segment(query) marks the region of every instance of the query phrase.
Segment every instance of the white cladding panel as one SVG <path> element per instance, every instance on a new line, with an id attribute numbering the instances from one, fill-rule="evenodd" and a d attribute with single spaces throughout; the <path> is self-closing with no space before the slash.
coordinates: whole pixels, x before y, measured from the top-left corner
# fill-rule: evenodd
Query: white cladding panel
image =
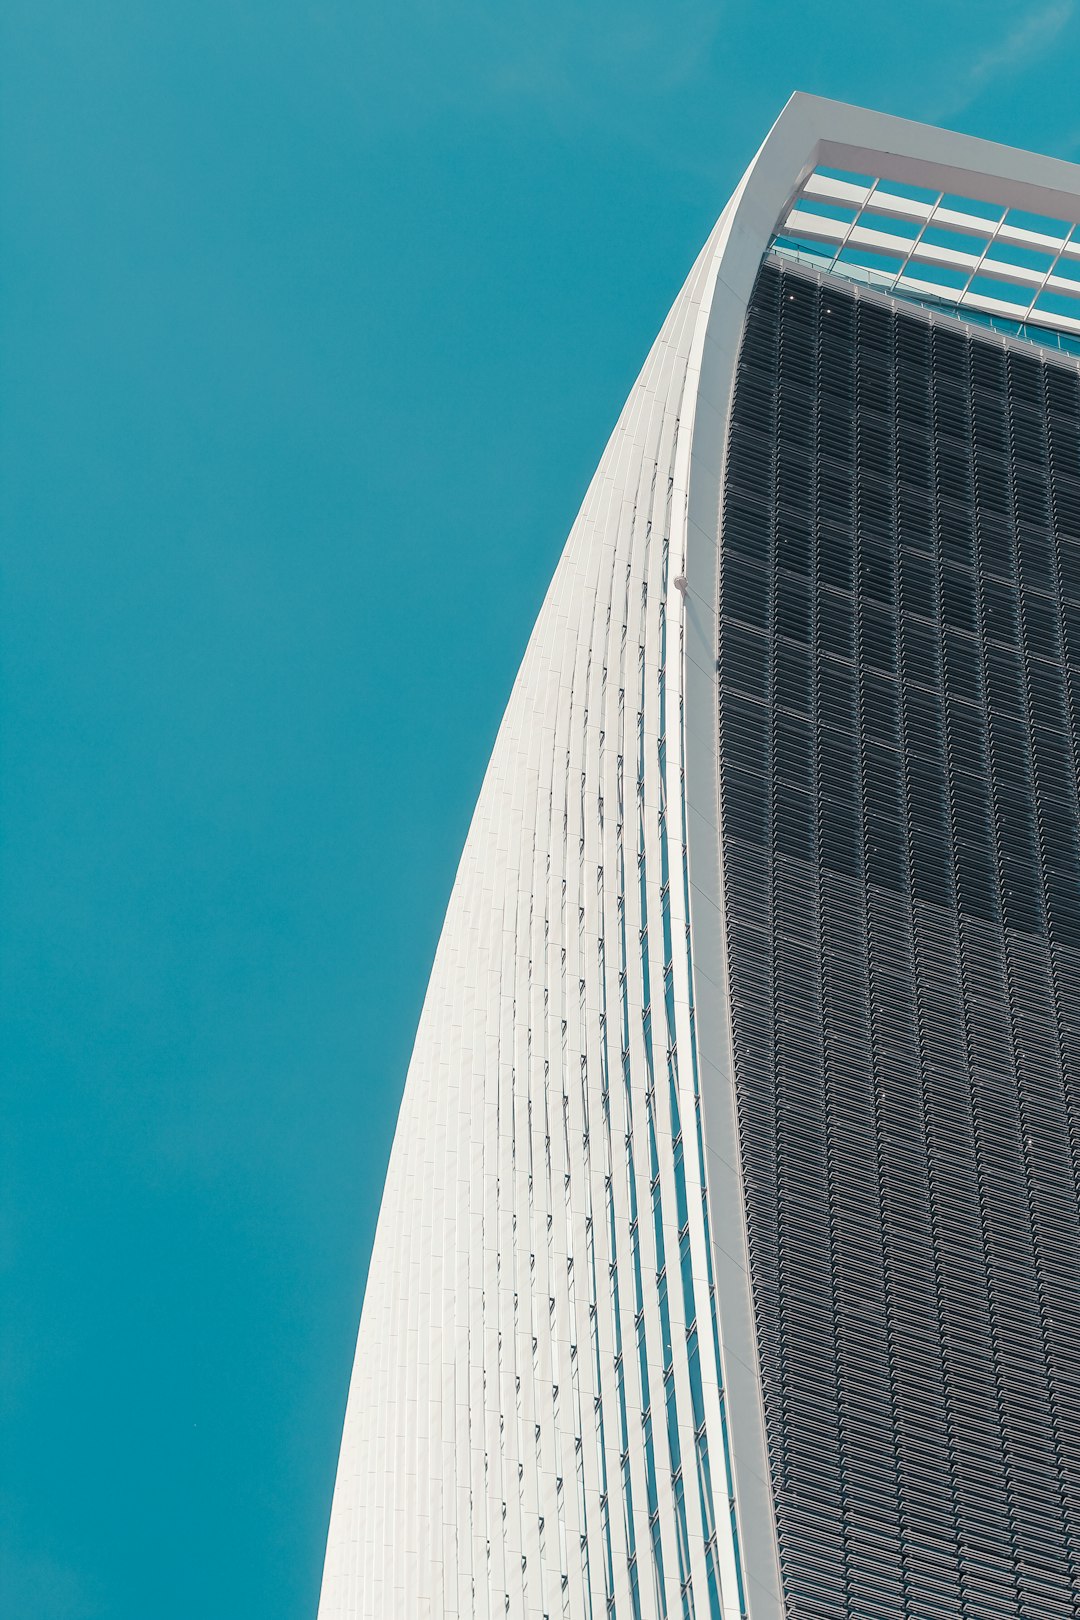
<path id="1" fill-rule="evenodd" d="M 691 1014 L 682 790 L 682 686 L 687 458 L 679 444 L 693 429 L 695 385 L 687 370 L 700 344 L 717 262 L 714 234 L 665 324 L 611 439 L 563 554 L 510 699 L 465 848 L 431 978 L 398 1125 L 365 1300 L 329 1539 L 321 1617 L 606 1615 L 682 1614 L 687 1581 L 699 1615 L 741 1613 L 723 1435 Z"/>

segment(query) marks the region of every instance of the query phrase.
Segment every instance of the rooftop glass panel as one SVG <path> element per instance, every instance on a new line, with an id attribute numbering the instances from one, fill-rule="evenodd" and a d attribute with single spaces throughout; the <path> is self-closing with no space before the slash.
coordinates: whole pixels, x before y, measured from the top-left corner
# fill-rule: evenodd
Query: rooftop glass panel
<path id="1" fill-rule="evenodd" d="M 986 248 L 988 239 L 932 224 L 926 227 L 921 240 L 928 245 L 970 255 L 978 255 Z"/>
<path id="2" fill-rule="evenodd" d="M 857 217 L 858 211 L 855 207 L 829 202 L 803 195 L 795 205 L 798 211 L 845 223 L 851 223 Z"/>
<path id="3" fill-rule="evenodd" d="M 1068 236 L 1072 228 L 1071 222 L 1062 221 L 1022 210 L 1014 209 L 1009 211 L 1005 218 L 1005 224 L 1010 227 L 1061 240 Z"/>
<path id="4" fill-rule="evenodd" d="M 1053 254 L 1024 247 L 1002 240 L 995 240 L 987 250 L 986 259 L 1009 264 L 1044 274 L 1055 260 Z"/>
<path id="5" fill-rule="evenodd" d="M 904 270 L 906 276 L 916 277 L 920 280 L 960 292 L 968 283 L 968 272 L 921 261 L 909 261 Z"/>
<path id="6" fill-rule="evenodd" d="M 877 182 L 875 196 L 879 197 L 883 193 L 899 199 L 931 205 L 937 204 L 938 198 L 937 192 L 887 179 L 882 179 Z"/>
<path id="7" fill-rule="evenodd" d="M 858 222 L 860 227 L 896 237 L 901 237 L 914 241 L 919 235 L 920 226 L 917 222 L 891 216 L 875 213 L 868 207 L 860 214 Z"/>
<path id="8" fill-rule="evenodd" d="M 1039 294 L 1034 307 L 1037 311 L 1066 318 L 1080 323 L 1080 299 L 1064 293 L 1046 290 Z"/>
<path id="9" fill-rule="evenodd" d="M 1031 303 L 1031 290 L 987 275 L 975 275 L 968 288 L 969 294 L 1025 308 Z"/>
<path id="10" fill-rule="evenodd" d="M 1055 328 L 1062 337 L 1077 330 L 1080 317 L 1069 294 L 1074 286 L 1080 304 L 1080 225 L 956 193 L 936 194 L 932 189 L 822 165 L 809 175 L 791 207 L 786 228 L 774 237 L 771 247 L 865 285 L 869 283 L 912 301 L 949 308 L 961 317 L 1004 330 L 1004 321 L 1025 337 L 1039 328 Z M 1050 297 L 1037 296 L 1045 286 Z"/>
<path id="11" fill-rule="evenodd" d="M 940 206 L 951 211 L 969 215 L 973 217 L 996 223 L 1001 221 L 1005 212 L 1004 208 L 998 205 L 954 194 L 943 194 Z"/>
<path id="12" fill-rule="evenodd" d="M 822 166 L 818 166 L 814 172 L 818 176 L 865 188 L 872 187 L 875 183 L 875 177 L 854 172 Z"/>
<path id="13" fill-rule="evenodd" d="M 842 249 L 837 258 L 837 264 L 852 264 L 876 271 L 887 276 L 895 276 L 900 270 L 904 261 L 900 256 L 847 245 Z"/>

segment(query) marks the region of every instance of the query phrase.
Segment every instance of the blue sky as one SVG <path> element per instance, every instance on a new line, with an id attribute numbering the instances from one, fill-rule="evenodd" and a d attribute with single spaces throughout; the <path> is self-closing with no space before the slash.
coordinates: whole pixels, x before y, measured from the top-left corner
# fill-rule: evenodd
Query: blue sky
<path id="1" fill-rule="evenodd" d="M 1077 0 L 855 6 L 655 0 L 358 4 L 272 0 L 8 0 L 0 26 L 0 204 L 2 627 L 0 642 L 0 1053 L 0 1612 L 22 1620 L 292 1620 L 313 1614 L 353 1337 L 395 1112 L 442 911 L 503 703 L 562 540 L 636 369 L 714 218 L 789 91 L 798 87 L 1080 158 Z"/>

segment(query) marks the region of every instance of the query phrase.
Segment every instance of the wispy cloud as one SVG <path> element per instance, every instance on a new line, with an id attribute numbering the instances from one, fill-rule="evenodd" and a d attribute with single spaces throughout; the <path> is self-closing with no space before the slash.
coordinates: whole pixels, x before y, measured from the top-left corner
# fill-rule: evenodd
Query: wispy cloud
<path id="1" fill-rule="evenodd" d="M 1071 21 L 1076 9 L 1075 0 L 1050 0 L 1050 3 L 1029 11 L 1017 20 L 1009 32 L 999 41 L 982 52 L 971 65 L 967 81 L 974 92 L 1002 76 L 1013 73 L 1038 61 L 1049 49 Z"/>
<path id="2" fill-rule="evenodd" d="M 1050 0 L 1016 15 L 1005 31 L 970 60 L 953 81 L 953 94 L 935 113 L 933 121 L 953 116 L 965 110 L 990 86 L 1005 78 L 1019 74 L 1043 60 L 1073 19 L 1077 8 L 1076 0 Z"/>
<path id="3" fill-rule="evenodd" d="M 335 25 L 332 41 L 343 84 L 384 134 L 392 128 L 410 132 L 443 118 L 540 118 L 568 134 L 594 129 L 627 146 L 651 145 L 685 117 L 688 101 L 712 108 L 714 84 L 723 85 L 722 45 L 726 0 L 541 0 L 399 0 L 396 6 L 376 8 L 373 39 L 370 25 Z M 396 71 L 372 74 L 372 63 L 392 61 Z M 328 6 L 316 9 L 338 15 L 343 8 Z"/>

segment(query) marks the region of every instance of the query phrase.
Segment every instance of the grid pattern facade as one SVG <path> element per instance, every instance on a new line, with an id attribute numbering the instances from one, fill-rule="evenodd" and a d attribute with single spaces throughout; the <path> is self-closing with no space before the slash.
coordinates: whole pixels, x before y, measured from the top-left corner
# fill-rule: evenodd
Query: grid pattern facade
<path id="1" fill-rule="evenodd" d="M 1066 1620 L 1080 1612 L 1080 815 L 1080 376 L 1073 365 L 768 260 L 754 284 L 737 368 L 723 495 L 719 654 L 722 845 L 737 1100 L 757 1337 L 786 1612 L 793 1619 Z"/>

